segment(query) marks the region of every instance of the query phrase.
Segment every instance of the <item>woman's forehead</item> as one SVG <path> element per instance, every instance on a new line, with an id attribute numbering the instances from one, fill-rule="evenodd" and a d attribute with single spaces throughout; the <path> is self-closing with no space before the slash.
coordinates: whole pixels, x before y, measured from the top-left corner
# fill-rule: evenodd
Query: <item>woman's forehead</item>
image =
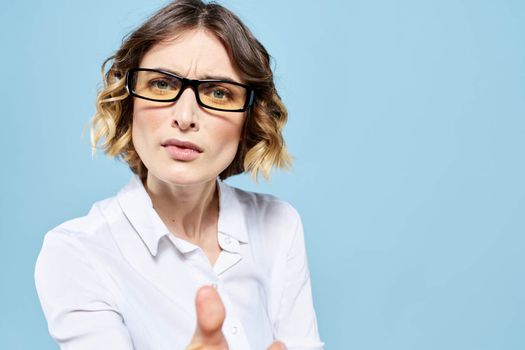
<path id="1" fill-rule="evenodd" d="M 240 78 L 230 58 L 226 49 L 222 43 L 214 34 L 209 31 L 201 29 L 191 29 L 183 32 L 168 40 L 165 40 L 154 45 L 151 49 L 147 51 L 140 63 L 140 67 L 147 68 L 155 68 L 164 69 L 183 76 L 192 78 L 201 79 L 212 77 L 225 76 L 238 81 Z"/>

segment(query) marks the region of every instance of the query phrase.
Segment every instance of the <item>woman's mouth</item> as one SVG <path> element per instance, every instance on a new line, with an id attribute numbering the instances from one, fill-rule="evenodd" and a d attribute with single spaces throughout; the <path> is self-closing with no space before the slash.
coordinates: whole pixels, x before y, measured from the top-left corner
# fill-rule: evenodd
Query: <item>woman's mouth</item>
<path id="1" fill-rule="evenodd" d="M 170 139 L 162 143 L 162 145 L 166 150 L 171 158 L 175 160 L 184 161 L 191 161 L 197 158 L 203 151 L 200 147 L 192 143 L 187 141 L 183 141 L 175 139 Z"/>

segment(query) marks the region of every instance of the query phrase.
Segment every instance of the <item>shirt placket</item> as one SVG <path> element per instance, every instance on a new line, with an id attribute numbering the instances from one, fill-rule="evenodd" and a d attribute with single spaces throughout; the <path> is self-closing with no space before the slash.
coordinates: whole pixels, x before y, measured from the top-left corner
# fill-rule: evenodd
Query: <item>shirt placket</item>
<path id="1" fill-rule="evenodd" d="M 214 267 L 214 271 L 218 278 L 219 283 L 216 286 L 227 311 L 225 320 L 223 326 L 223 332 L 227 340 L 231 350 L 247 350 L 251 349 L 242 324 L 236 316 L 230 312 L 233 310 L 231 302 L 227 294 L 221 292 L 221 277 L 224 273 L 242 260 L 242 256 L 240 252 L 240 242 L 236 239 L 219 231 L 218 238 L 219 245 L 222 249 Z"/>
<path id="2" fill-rule="evenodd" d="M 227 311 L 225 320 L 222 329 L 229 345 L 229 350 L 249 350 L 251 349 L 244 329 L 239 319 L 232 313 L 233 307 L 228 295 L 223 292 L 221 276 L 228 270 L 234 266 L 242 260 L 242 256 L 240 252 L 240 242 L 236 239 L 219 231 L 218 236 L 218 241 L 221 251 L 214 266 L 212 267 L 204 251 L 190 243 L 177 239 L 172 239 L 179 250 L 185 254 L 188 262 L 198 273 L 194 274 L 197 284 L 206 284 L 211 285 L 216 288 L 224 304 Z"/>

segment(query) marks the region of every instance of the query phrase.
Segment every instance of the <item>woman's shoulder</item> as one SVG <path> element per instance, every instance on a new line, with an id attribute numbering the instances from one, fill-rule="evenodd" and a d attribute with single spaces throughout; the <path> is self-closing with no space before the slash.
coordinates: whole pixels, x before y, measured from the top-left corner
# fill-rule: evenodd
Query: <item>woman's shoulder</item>
<path id="1" fill-rule="evenodd" d="M 273 266 L 277 262 L 281 262 L 292 252 L 303 243 L 304 237 L 302 222 L 301 218 L 294 206 L 287 201 L 274 195 L 249 191 L 230 186 L 221 185 L 221 190 L 226 198 L 221 198 L 221 204 L 226 207 L 221 209 L 219 228 L 246 242 L 252 245 L 251 251 L 262 261 L 267 261 L 267 266 Z"/>
<path id="2" fill-rule="evenodd" d="M 88 213 L 85 215 L 70 219 L 50 229 L 44 236 L 43 248 L 51 244 L 57 247 L 64 247 L 72 245 L 79 246 L 90 243 L 100 245 L 102 241 L 108 239 L 107 230 L 108 232 L 108 217 L 119 207 L 115 196 L 94 202 Z"/>
<path id="3" fill-rule="evenodd" d="M 66 221 L 48 231 L 45 235 L 34 266 L 34 278 L 36 289 L 45 313 L 51 317 L 59 310 L 66 309 L 71 306 L 69 303 L 78 303 L 83 302 L 85 298 L 91 298 L 90 302 L 98 299 L 110 304 L 112 299 L 108 288 L 111 284 L 105 276 L 105 263 L 114 261 L 106 258 L 115 255 L 116 251 L 105 228 L 107 225 L 100 207 L 112 207 L 114 199 L 110 198 L 94 203 L 91 209 L 86 215 Z"/>
<path id="4" fill-rule="evenodd" d="M 221 183 L 221 192 L 225 198 L 221 198 L 221 206 L 225 207 L 229 217 L 234 217 L 246 224 L 248 231 L 253 231 L 254 227 L 263 228 L 265 232 L 271 231 L 274 232 L 281 231 L 292 232 L 296 226 L 302 222 L 299 214 L 295 207 L 287 201 L 271 194 L 254 192 L 245 190 Z"/>
<path id="5" fill-rule="evenodd" d="M 260 219 L 269 219 L 281 221 L 295 222 L 300 220 L 300 215 L 294 206 L 288 201 L 271 194 L 250 191 L 238 188 L 225 183 L 221 183 L 221 191 L 225 196 L 227 198 L 221 199 L 221 204 L 227 204 L 233 207 L 239 206 L 240 210 L 249 216 L 254 216 Z"/>
<path id="6" fill-rule="evenodd" d="M 112 210 L 116 204 L 115 196 L 94 203 L 86 215 L 68 220 L 47 231 L 43 238 L 42 244 L 35 264 L 35 276 L 40 285 L 46 284 L 45 278 L 67 271 L 71 274 L 73 270 L 80 274 L 91 274 L 98 258 L 114 255 L 117 251 L 114 242 L 108 232 L 109 227 L 106 214 Z"/>

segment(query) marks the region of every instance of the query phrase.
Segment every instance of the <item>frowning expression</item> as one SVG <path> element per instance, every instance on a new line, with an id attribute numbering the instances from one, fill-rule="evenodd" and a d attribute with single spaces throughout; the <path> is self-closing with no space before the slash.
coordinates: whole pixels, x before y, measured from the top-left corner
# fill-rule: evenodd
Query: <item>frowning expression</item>
<path id="1" fill-rule="evenodd" d="M 148 170 L 148 176 L 171 184 L 188 185 L 201 183 L 213 180 L 230 165 L 237 151 L 246 114 L 245 112 L 229 112 L 210 110 L 198 104 L 193 88 L 186 88 L 175 102 L 156 102 L 134 97 L 134 104 L 132 138 L 135 149 Z M 225 79 L 242 83 L 239 75 L 233 65 L 224 46 L 214 34 L 202 29 L 187 30 L 172 40 L 155 44 L 144 56 L 138 67 L 164 70 L 189 79 Z M 223 91 L 214 91 L 213 98 L 224 98 Z M 155 82 L 155 88 L 166 89 L 165 82 Z"/>

